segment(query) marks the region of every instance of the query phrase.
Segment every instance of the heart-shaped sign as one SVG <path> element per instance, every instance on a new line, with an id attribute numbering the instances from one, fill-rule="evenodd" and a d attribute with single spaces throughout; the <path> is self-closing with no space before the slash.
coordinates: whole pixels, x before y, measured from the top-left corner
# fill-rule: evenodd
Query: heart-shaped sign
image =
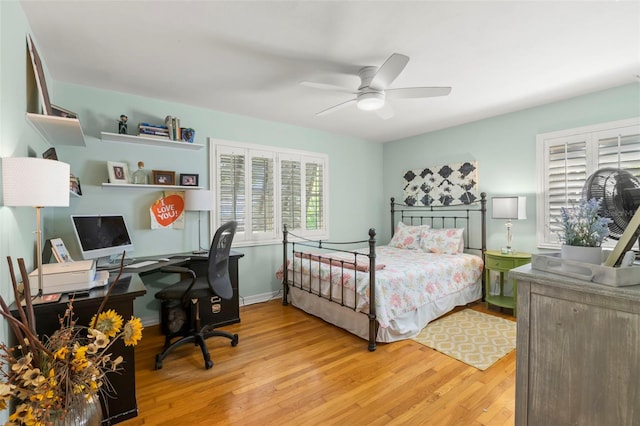
<path id="1" fill-rule="evenodd" d="M 170 195 L 160 199 L 151 207 L 151 211 L 156 221 L 163 227 L 169 226 L 181 216 L 184 210 L 184 202 L 183 197 L 176 195 Z"/>

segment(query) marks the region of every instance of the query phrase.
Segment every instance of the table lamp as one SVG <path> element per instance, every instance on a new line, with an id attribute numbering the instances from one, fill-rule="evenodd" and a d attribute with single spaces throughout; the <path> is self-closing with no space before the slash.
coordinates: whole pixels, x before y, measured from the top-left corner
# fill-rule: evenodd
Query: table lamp
<path id="1" fill-rule="evenodd" d="M 38 274 L 38 296 L 43 296 L 42 248 L 41 221 L 41 207 L 69 207 L 69 192 L 70 165 L 59 161 L 29 157 L 3 157 L 2 162 L 3 194 L 3 201 L 5 206 L 13 207 L 30 206 L 36 208 L 36 262 Z"/>
<path id="2" fill-rule="evenodd" d="M 185 211 L 198 211 L 199 216 L 198 219 L 198 242 L 199 240 L 198 250 L 193 251 L 194 254 L 203 254 L 208 252 L 208 248 L 203 248 L 201 244 L 201 211 L 209 211 L 213 210 L 213 193 L 209 190 L 189 190 L 185 192 Z"/>
<path id="3" fill-rule="evenodd" d="M 506 219 L 507 237 L 507 247 L 502 249 L 502 253 L 512 253 L 512 220 L 519 220 L 526 219 L 526 197 L 522 196 L 514 196 L 510 197 L 492 197 L 492 219 Z"/>

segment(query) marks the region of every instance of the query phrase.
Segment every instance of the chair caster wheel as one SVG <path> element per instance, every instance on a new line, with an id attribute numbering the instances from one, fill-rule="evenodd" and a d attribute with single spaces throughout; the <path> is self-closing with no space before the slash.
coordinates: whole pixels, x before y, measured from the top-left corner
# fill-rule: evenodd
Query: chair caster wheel
<path id="1" fill-rule="evenodd" d="M 157 354 L 156 358 L 155 369 L 158 370 L 162 369 L 162 360 L 159 354 L 158 356 Z"/>
<path id="2" fill-rule="evenodd" d="M 205 356 L 205 369 L 210 369 L 212 368 L 214 364 L 211 360 L 209 355 L 207 353 L 207 356 Z"/>
<path id="3" fill-rule="evenodd" d="M 238 342 L 239 338 L 238 334 L 234 334 L 233 337 L 233 339 L 231 341 L 231 346 L 234 347 L 238 345 Z"/>

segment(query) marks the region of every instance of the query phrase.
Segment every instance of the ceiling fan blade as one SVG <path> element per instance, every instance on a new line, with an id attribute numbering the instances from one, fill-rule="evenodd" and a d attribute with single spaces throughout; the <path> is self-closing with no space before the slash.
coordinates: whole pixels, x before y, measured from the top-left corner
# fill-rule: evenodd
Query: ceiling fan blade
<path id="1" fill-rule="evenodd" d="M 385 102 L 385 105 L 381 108 L 375 111 L 377 115 L 381 118 L 385 120 L 392 118 L 395 114 L 393 109 L 389 103 L 390 102 Z"/>
<path id="2" fill-rule="evenodd" d="M 356 94 L 356 92 L 352 89 L 336 85 L 326 83 L 322 83 L 306 81 L 300 81 L 300 85 L 307 87 L 321 90 L 337 92 L 342 93 Z"/>
<path id="3" fill-rule="evenodd" d="M 451 92 L 452 88 L 450 87 L 414 87 L 408 88 L 389 89 L 384 92 L 388 100 L 389 99 L 424 98 L 429 97 L 446 96 Z"/>
<path id="4" fill-rule="evenodd" d="M 405 55 L 395 53 L 390 56 L 378 70 L 368 86 L 375 90 L 384 90 L 395 80 L 405 67 L 409 61 L 409 57 Z"/>
<path id="5" fill-rule="evenodd" d="M 356 98 L 355 98 L 333 106 L 317 113 L 316 112 L 316 116 L 321 116 L 336 111 L 356 102 Z"/>

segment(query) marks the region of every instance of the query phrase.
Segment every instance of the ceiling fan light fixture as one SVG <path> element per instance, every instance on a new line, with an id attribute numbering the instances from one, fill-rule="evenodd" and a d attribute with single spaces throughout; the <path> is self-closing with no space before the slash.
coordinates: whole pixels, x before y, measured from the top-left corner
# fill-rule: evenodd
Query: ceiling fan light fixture
<path id="1" fill-rule="evenodd" d="M 367 92 L 358 95 L 357 100 L 357 108 L 364 111 L 372 111 L 377 110 L 383 107 L 385 103 L 385 97 L 383 93 L 379 92 Z"/>

